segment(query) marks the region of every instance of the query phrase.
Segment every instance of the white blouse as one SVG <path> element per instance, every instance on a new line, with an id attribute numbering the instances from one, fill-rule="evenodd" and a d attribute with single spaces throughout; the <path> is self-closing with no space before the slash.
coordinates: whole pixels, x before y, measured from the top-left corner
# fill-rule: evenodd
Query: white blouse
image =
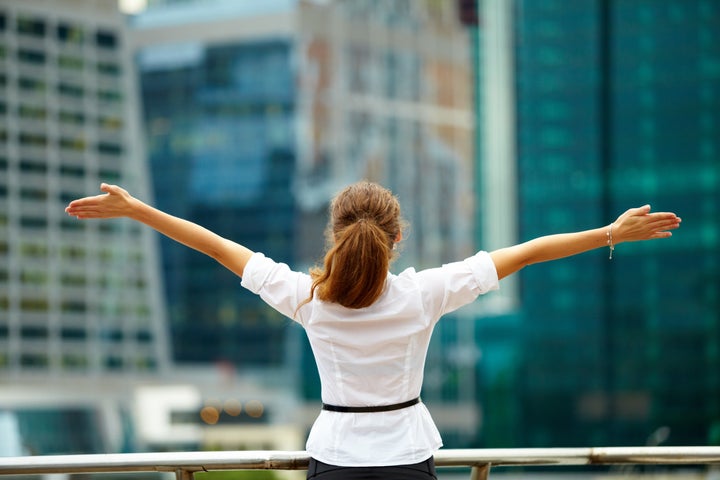
<path id="1" fill-rule="evenodd" d="M 296 311 L 298 305 L 309 296 L 312 281 L 308 274 L 293 271 L 285 264 L 277 263 L 260 253 L 255 253 L 245 267 L 241 285 L 259 295 L 266 303 L 304 327 L 317 363 L 321 384 L 321 398 L 324 403 L 341 406 L 374 406 L 400 403 L 420 396 L 425 360 L 433 327 L 441 316 L 473 301 L 479 295 L 498 288 L 497 272 L 489 254 L 482 251 L 465 260 L 418 272 L 411 268 L 398 275 L 388 273 L 385 290 L 372 306 L 360 309 L 352 309 L 314 299 Z M 425 405 L 420 403 L 410 407 L 387 412 L 357 413 L 321 411 L 312 428 L 305 448 L 311 457 L 328 464 L 346 466 L 385 466 L 417 463 L 431 457 L 442 445 L 440 435 Z"/>

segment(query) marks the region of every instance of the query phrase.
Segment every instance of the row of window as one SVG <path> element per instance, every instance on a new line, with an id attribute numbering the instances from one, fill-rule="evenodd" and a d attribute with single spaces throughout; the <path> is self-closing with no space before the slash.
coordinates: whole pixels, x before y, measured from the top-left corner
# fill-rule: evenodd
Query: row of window
<path id="1" fill-rule="evenodd" d="M 60 179 L 74 178 L 80 180 L 88 177 L 94 175 L 106 181 L 119 181 L 121 178 L 121 173 L 116 169 L 99 168 L 96 172 L 89 169 L 82 165 L 60 165 L 56 170 L 52 167 L 43 159 L 19 158 L 18 169 L 21 174 L 39 175 L 43 175 L 49 172 L 58 174 Z M 21 186 L 20 193 L 20 198 L 39 199 L 46 199 L 50 197 L 46 190 L 37 191 L 32 187 L 25 188 Z M 68 192 L 64 191 L 59 193 L 59 197 L 62 202 L 70 201 L 82 194 L 78 192 Z M 5 173 L 8 169 L 8 162 L 6 158 L 0 156 L 0 173 Z M 7 188 L 0 181 L 0 192 L 7 196 Z"/>
<path id="2" fill-rule="evenodd" d="M 83 86 L 67 82 L 61 81 L 55 85 L 55 90 L 60 96 L 74 99 L 89 98 L 96 97 L 98 101 L 110 103 L 123 101 L 123 94 L 120 90 L 100 88 L 96 90 L 92 89 L 85 89 Z M 39 94 L 43 94 L 52 88 L 44 79 L 22 76 L 17 79 L 17 85 L 21 93 Z M 7 78 L 4 74 L 0 73 L 0 86 L 7 86 L 8 83 Z"/>
<path id="3" fill-rule="evenodd" d="M 92 116 L 83 112 L 64 110 L 53 112 L 43 105 L 39 105 L 19 104 L 15 112 L 18 118 L 22 120 L 35 121 L 43 121 L 49 119 L 56 120 L 61 124 L 77 126 L 81 126 L 94 123 L 103 130 L 112 131 L 120 131 L 123 127 L 124 123 L 121 117 L 113 115 L 108 115 L 106 111 L 97 116 Z M 8 105 L 0 99 L 0 115 L 8 113 Z"/>
<path id="4" fill-rule="evenodd" d="M 106 60 L 90 61 L 78 56 L 66 54 L 58 54 L 56 60 L 56 64 L 61 74 L 64 72 L 85 73 L 86 68 L 90 71 L 95 70 L 99 75 L 110 77 L 118 77 L 122 75 L 123 71 L 122 66 L 114 61 Z M 48 56 L 46 51 L 29 48 L 18 48 L 16 54 L 16 58 L 21 64 L 40 65 L 45 65 L 48 61 Z M 9 54 L 9 48 L 0 42 L 0 59 L 8 58 Z"/>
<path id="5" fill-rule="evenodd" d="M 147 282 L 144 277 L 128 278 L 115 278 L 101 277 L 97 279 L 91 276 L 90 277 L 82 273 L 62 273 L 57 280 L 62 287 L 77 288 L 87 287 L 91 284 L 98 289 L 134 289 L 142 291 L 147 287 Z M 45 270 L 38 270 L 30 268 L 23 268 L 18 274 L 20 286 L 44 287 L 52 283 L 55 278 Z M 10 276 L 8 270 L 0 268 L 0 284 L 6 283 L 10 281 Z M 50 307 L 46 304 L 35 306 L 44 312 Z M 147 311 L 147 307 L 138 308 L 138 313 Z M 35 262 L 39 259 L 33 259 Z"/>
<path id="6" fill-rule="evenodd" d="M 55 140 L 43 133 L 19 132 L 16 136 L 17 143 L 21 146 L 32 148 L 45 148 L 49 146 L 56 146 L 63 150 L 78 152 L 84 152 L 89 150 L 93 150 L 101 154 L 111 156 L 121 156 L 124 152 L 124 146 L 117 142 L 102 140 L 95 142 L 91 142 L 82 136 L 68 137 L 70 136 L 62 136 Z M 0 130 L 0 142 L 5 142 L 14 136 L 1 129 Z"/>
<path id="7" fill-rule="evenodd" d="M 81 222 L 69 217 L 61 219 L 58 225 L 60 230 L 64 232 L 81 232 L 94 230 L 101 234 L 113 234 L 127 230 L 117 222 L 103 222 L 95 223 Z M 57 223 L 53 220 L 51 220 L 44 216 L 36 216 L 32 214 L 27 214 L 19 217 L 16 224 L 21 230 L 46 230 Z M 0 217 L 0 227 L 8 224 L 8 217 L 4 215 Z M 68 200 L 58 204 L 60 208 L 67 204 Z M 2 189 L 0 185 L 0 201 L 3 198 Z M 73 199 L 78 197 L 76 194 Z"/>
<path id="8" fill-rule="evenodd" d="M 147 286 L 147 280 L 143 277 L 110 277 L 102 276 L 98 278 L 79 272 L 63 272 L 57 277 L 51 274 L 44 268 L 40 270 L 27 266 L 18 271 L 19 284 L 24 285 L 38 287 L 44 287 L 52 283 L 57 283 L 55 281 L 64 287 L 76 288 L 85 287 L 91 285 L 100 289 L 114 289 L 130 288 L 140 290 L 144 290 Z M 0 267 L 0 284 L 6 283 L 10 281 L 10 274 L 8 270 Z M 32 259 L 35 262 L 42 261 L 48 257 L 47 251 L 43 251 L 39 256 L 22 255 Z M 118 261 L 126 261 L 123 255 Z M 143 307 L 143 311 L 147 310 Z"/>
<path id="9" fill-rule="evenodd" d="M 110 248 L 101 248 L 92 252 L 83 247 L 71 244 L 58 247 L 57 251 L 61 259 L 72 260 L 82 260 L 88 257 L 95 257 L 102 262 L 107 262 L 115 260 L 121 260 L 124 264 L 129 265 L 135 264 L 140 265 L 144 263 L 145 257 L 142 250 L 136 250 L 128 252 L 124 251 L 120 251 Z M 50 249 L 49 245 L 43 242 L 37 243 L 27 241 L 20 244 L 14 254 L 19 256 L 19 258 L 27 258 L 42 259 L 50 256 Z M 0 256 L 9 254 L 9 243 L 4 239 L 0 239 Z M 134 233 L 137 233 L 137 226 L 133 224 L 135 228 Z"/>
<path id="10" fill-rule="evenodd" d="M 35 38 L 43 38 L 51 36 L 61 43 L 74 45 L 93 44 L 99 48 L 115 50 L 119 48 L 120 38 L 116 32 L 103 28 L 97 29 L 84 27 L 80 25 L 62 21 L 55 24 L 44 19 L 26 15 L 20 15 L 13 19 L 5 12 L 0 10 L 0 32 L 13 31 L 18 35 Z"/>
<path id="11" fill-rule="evenodd" d="M 393 51 L 387 52 L 376 51 L 366 46 L 349 46 L 345 52 L 348 62 L 347 88 L 353 93 L 385 95 L 390 98 L 395 98 L 407 100 L 419 100 L 423 90 L 423 60 L 417 53 Z"/>
<path id="12" fill-rule="evenodd" d="M 48 368 L 56 365 L 63 369 L 70 370 L 74 369 L 83 370 L 90 369 L 93 363 L 87 355 L 72 353 L 63 354 L 56 360 L 46 353 L 25 352 L 20 355 L 18 359 L 19 366 L 33 368 Z M 126 370 L 149 371 L 156 370 L 158 366 L 156 358 L 144 356 L 139 356 L 131 358 L 126 358 L 119 356 L 107 356 L 100 361 L 103 369 L 108 370 Z M 0 352 L 0 371 L 7 369 L 12 367 L 9 355 L 4 352 Z"/>
<path id="13" fill-rule="evenodd" d="M 439 2 L 434 6 L 426 6 L 422 3 L 409 0 L 387 0 L 379 2 L 338 2 L 339 10 L 343 16 L 353 21 L 371 24 L 380 24 L 395 28 L 402 27 L 412 30 L 418 30 L 427 21 L 431 21 L 442 7 Z M 432 13 L 426 10 L 433 9 Z"/>
<path id="14" fill-rule="evenodd" d="M 106 306 L 104 305 L 99 307 L 90 305 L 84 301 L 70 298 L 62 300 L 59 306 L 55 307 L 50 304 L 50 299 L 43 297 L 23 297 L 18 300 L 20 311 L 29 314 L 46 314 L 50 312 L 65 314 L 82 314 L 91 313 L 95 315 L 116 316 L 132 315 L 141 318 L 149 318 L 151 309 L 147 304 L 142 303 L 134 305 L 122 304 L 124 305 Z M 6 296 L 0 296 L 0 311 L 8 311 L 10 308 L 10 299 Z"/>
<path id="15" fill-rule="evenodd" d="M 143 329 L 131 332 L 122 330 L 118 328 L 107 329 L 97 333 L 93 332 L 88 332 L 87 328 L 76 326 L 61 326 L 56 335 L 50 334 L 50 328 L 46 325 L 22 325 L 19 330 L 19 337 L 23 339 L 44 339 L 57 336 L 57 338 L 68 341 L 79 340 L 86 340 L 91 337 L 116 343 L 128 341 L 133 341 L 143 345 L 151 342 L 155 339 L 153 333 L 147 330 Z M 10 338 L 10 329 L 8 325 L 0 323 L 0 340 L 4 340 Z"/>

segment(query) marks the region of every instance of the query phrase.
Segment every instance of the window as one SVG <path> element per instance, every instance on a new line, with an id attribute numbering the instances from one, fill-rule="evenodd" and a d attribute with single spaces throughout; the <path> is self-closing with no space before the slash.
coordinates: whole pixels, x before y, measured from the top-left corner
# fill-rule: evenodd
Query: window
<path id="1" fill-rule="evenodd" d="M 121 67 L 117 64 L 113 62 L 98 62 L 97 67 L 98 73 L 111 76 L 119 76 L 121 72 Z"/>
<path id="2" fill-rule="evenodd" d="M 39 174 L 46 173 L 47 169 L 47 164 L 41 161 L 28 159 L 21 159 L 20 164 L 20 171 L 24 173 L 35 173 Z"/>
<path id="3" fill-rule="evenodd" d="M 61 149 L 71 150 L 81 152 L 86 149 L 86 140 L 82 137 L 61 137 L 59 141 L 59 145 Z"/>
<path id="4" fill-rule="evenodd" d="M 118 40 L 115 34 L 116 33 L 105 30 L 99 30 L 96 34 L 96 43 L 98 47 L 112 49 L 118 48 L 117 47 Z"/>
<path id="5" fill-rule="evenodd" d="M 105 367 L 109 370 L 121 370 L 123 366 L 123 362 L 124 363 L 122 358 L 118 356 L 110 356 L 105 359 Z"/>
<path id="6" fill-rule="evenodd" d="M 42 188 L 25 187 L 20 189 L 20 198 L 23 200 L 39 201 L 43 201 L 47 199 L 47 190 Z"/>
<path id="7" fill-rule="evenodd" d="M 99 142 L 97 148 L 99 153 L 110 155 L 121 155 L 123 150 L 122 145 L 114 143 L 108 142 Z"/>
<path id="8" fill-rule="evenodd" d="M 34 91 L 39 93 L 45 91 L 46 86 L 45 82 L 39 79 L 33 78 L 23 77 L 18 78 L 18 85 L 21 90 Z"/>
<path id="9" fill-rule="evenodd" d="M 57 28 L 57 37 L 61 42 L 70 44 L 74 44 L 79 45 L 83 43 L 84 37 L 84 32 L 81 27 L 71 25 L 64 23 L 60 23 Z"/>
<path id="10" fill-rule="evenodd" d="M 38 19 L 34 19 L 30 17 L 20 16 L 17 21 L 17 33 L 37 37 L 44 37 L 46 29 L 44 21 Z"/>
<path id="11" fill-rule="evenodd" d="M 47 219 L 40 217 L 22 217 L 20 220 L 20 226 L 23 228 L 35 229 L 38 228 L 47 228 Z"/>
<path id="12" fill-rule="evenodd" d="M 81 125 L 85 123 L 85 117 L 83 113 L 79 112 L 60 111 L 58 114 L 58 119 L 60 123 L 77 125 Z"/>
<path id="13" fill-rule="evenodd" d="M 60 336 L 64 340 L 85 340 L 87 337 L 87 331 L 81 327 L 77 327 L 65 326 L 61 328 Z"/>
<path id="14" fill-rule="evenodd" d="M 45 367 L 49 364 L 47 354 L 26 353 L 21 354 L 21 365 L 29 367 Z"/>
<path id="15" fill-rule="evenodd" d="M 87 310 L 87 306 L 85 302 L 78 300 L 64 300 L 61 305 L 61 311 L 65 313 L 85 313 Z"/>
<path id="16" fill-rule="evenodd" d="M 45 147 L 47 143 L 47 136 L 40 134 L 33 134 L 22 132 L 19 136 L 19 142 L 21 146 L 32 147 Z"/>
<path id="17" fill-rule="evenodd" d="M 46 59 L 45 54 L 43 51 L 22 48 L 17 51 L 18 60 L 22 63 L 26 63 L 31 64 L 40 65 L 44 64 Z"/>
<path id="18" fill-rule="evenodd" d="M 82 369 L 87 367 L 89 362 L 86 356 L 81 354 L 64 354 L 62 357 L 62 364 L 63 368 L 68 369 Z"/>
<path id="19" fill-rule="evenodd" d="M 85 222 L 78 221 L 72 218 L 62 218 L 60 222 L 60 226 L 61 230 L 68 231 L 78 231 L 85 230 L 87 223 Z M 72 198 L 77 198 L 76 196 Z"/>
<path id="20" fill-rule="evenodd" d="M 48 337 L 48 332 L 47 327 L 43 326 L 23 325 L 21 328 L 21 337 L 24 339 L 42 339 Z"/>
<path id="21" fill-rule="evenodd" d="M 79 57 L 64 55 L 60 55 L 57 60 L 59 68 L 63 69 L 72 70 L 82 70 L 84 63 L 83 59 Z"/>
<path id="22" fill-rule="evenodd" d="M 62 95 L 70 97 L 79 98 L 83 97 L 84 91 L 82 87 L 75 85 L 69 84 L 64 82 L 58 83 L 58 93 Z"/>
<path id="23" fill-rule="evenodd" d="M 122 119 L 118 117 L 100 116 L 98 119 L 98 126 L 105 129 L 110 130 L 120 130 L 123 125 Z"/>
<path id="24" fill-rule="evenodd" d="M 72 260 L 76 261 L 83 260 L 86 256 L 86 252 L 83 248 L 73 245 L 68 245 L 60 249 L 61 258 L 67 260 Z M 70 194 L 73 199 L 78 197 L 74 194 Z M 74 222 L 77 223 L 82 223 L 80 222 Z"/>
<path id="25" fill-rule="evenodd" d="M 61 175 L 66 177 L 83 178 L 85 174 L 85 168 L 81 166 L 74 166 L 62 165 L 59 170 Z M 68 202 L 74 200 L 78 196 L 73 193 L 67 194 L 63 192 L 61 195 L 61 198 L 64 202 L 66 197 Z"/>
<path id="26" fill-rule="evenodd" d="M 136 340 L 140 343 L 151 343 L 153 339 L 153 335 L 151 331 L 141 330 L 136 333 Z"/>
<path id="27" fill-rule="evenodd" d="M 61 276 L 61 282 L 63 286 L 82 287 L 87 286 L 87 280 L 85 275 L 81 273 L 63 273 Z"/>
<path id="28" fill-rule="evenodd" d="M 47 312 L 49 309 L 48 300 L 45 298 L 22 298 L 20 301 L 20 307 L 22 311 L 27 312 Z"/>
<path id="29" fill-rule="evenodd" d="M 121 181 L 121 173 L 115 170 L 101 169 L 98 174 L 99 177 L 103 179 L 103 181 L 108 182 L 117 183 Z"/>
<path id="30" fill-rule="evenodd" d="M 122 96 L 121 92 L 113 90 L 99 90 L 98 93 L 98 100 L 105 102 L 118 102 L 122 100 Z"/>
<path id="31" fill-rule="evenodd" d="M 18 108 L 18 116 L 23 119 L 42 120 L 46 118 L 47 112 L 45 107 L 21 104 Z"/>

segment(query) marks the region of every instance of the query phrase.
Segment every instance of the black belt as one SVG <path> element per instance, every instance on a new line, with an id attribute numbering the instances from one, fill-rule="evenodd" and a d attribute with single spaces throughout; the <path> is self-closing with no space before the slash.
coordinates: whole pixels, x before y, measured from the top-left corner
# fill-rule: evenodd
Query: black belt
<path id="1" fill-rule="evenodd" d="M 381 406 L 338 406 L 322 403 L 322 409 L 335 412 L 350 413 L 365 413 L 384 412 L 398 410 L 412 406 L 420 402 L 420 397 L 413 398 L 414 399 L 400 403 Z"/>

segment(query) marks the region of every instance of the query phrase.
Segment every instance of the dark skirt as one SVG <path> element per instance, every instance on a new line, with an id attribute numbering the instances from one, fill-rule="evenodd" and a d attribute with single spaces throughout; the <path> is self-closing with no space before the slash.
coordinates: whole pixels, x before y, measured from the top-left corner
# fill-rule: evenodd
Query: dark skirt
<path id="1" fill-rule="evenodd" d="M 414 464 L 390 466 L 358 467 L 348 467 L 336 466 L 323 463 L 311 458 L 308 467 L 307 479 L 324 480 L 437 480 L 433 456 L 424 461 Z"/>

